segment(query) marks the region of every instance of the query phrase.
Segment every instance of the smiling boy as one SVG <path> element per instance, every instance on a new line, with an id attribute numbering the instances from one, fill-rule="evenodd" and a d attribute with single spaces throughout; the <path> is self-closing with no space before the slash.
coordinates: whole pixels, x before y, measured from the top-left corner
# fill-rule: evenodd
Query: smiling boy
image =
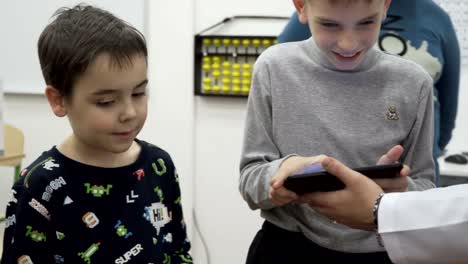
<path id="1" fill-rule="evenodd" d="M 325 263 L 392 263 L 374 232 L 352 229 L 330 220 L 316 211 L 305 199 L 283 187 L 284 180 L 291 174 L 309 164 L 321 161 L 325 155 L 334 157 L 350 167 L 360 167 L 374 165 L 384 154 L 397 152 L 405 166 L 398 178 L 375 181 L 387 192 L 428 189 L 433 188 L 434 168 L 432 157 L 432 79 L 419 65 L 395 56 L 386 54 L 374 48 L 382 22 L 390 4 L 390 0 L 293 0 L 301 22 L 309 25 L 313 37 L 304 41 L 276 45 L 262 53 L 255 65 L 251 92 L 249 96 L 243 148 L 240 166 L 241 172 L 239 186 L 242 195 L 251 209 L 260 209 L 265 222 L 250 247 L 247 263 L 264 264 L 314 262 L 310 259 L 325 258 Z"/>

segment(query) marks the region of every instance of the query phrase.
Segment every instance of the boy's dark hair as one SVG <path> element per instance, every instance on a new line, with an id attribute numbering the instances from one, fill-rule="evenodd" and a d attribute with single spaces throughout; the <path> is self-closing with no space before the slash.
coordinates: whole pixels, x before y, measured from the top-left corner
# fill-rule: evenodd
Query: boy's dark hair
<path id="1" fill-rule="evenodd" d="M 129 24 L 106 11 L 92 6 L 80 4 L 72 8 L 61 8 L 54 13 L 55 20 L 47 26 L 39 37 L 38 46 L 38 53 L 42 71 L 46 84 L 52 86 L 59 91 L 66 99 L 72 95 L 74 83 L 87 69 L 90 64 L 100 55 L 104 53 L 109 54 L 111 61 L 120 67 L 128 66 L 133 55 L 144 55 L 147 59 L 147 51 L 146 42 L 143 34 Z"/>

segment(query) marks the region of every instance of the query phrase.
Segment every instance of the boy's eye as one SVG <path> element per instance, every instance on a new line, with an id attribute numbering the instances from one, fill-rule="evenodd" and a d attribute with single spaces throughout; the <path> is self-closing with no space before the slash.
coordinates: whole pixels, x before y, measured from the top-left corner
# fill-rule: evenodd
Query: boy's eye
<path id="1" fill-rule="evenodd" d="M 137 93 L 133 93 L 132 96 L 135 97 L 141 97 L 146 95 L 146 92 L 139 92 Z"/>
<path id="2" fill-rule="evenodd" d="M 110 106 L 115 102 L 113 101 L 100 101 L 96 102 L 96 105 L 99 107 L 106 107 Z"/>
<path id="3" fill-rule="evenodd" d="M 374 24 L 374 21 L 372 20 L 366 20 L 368 21 L 364 21 L 359 24 L 362 25 L 364 26 Z"/>
<path id="4" fill-rule="evenodd" d="M 324 27 L 330 28 L 334 28 L 338 26 L 338 24 L 334 23 L 330 23 L 324 22 L 326 23 L 322 23 L 320 24 Z"/>

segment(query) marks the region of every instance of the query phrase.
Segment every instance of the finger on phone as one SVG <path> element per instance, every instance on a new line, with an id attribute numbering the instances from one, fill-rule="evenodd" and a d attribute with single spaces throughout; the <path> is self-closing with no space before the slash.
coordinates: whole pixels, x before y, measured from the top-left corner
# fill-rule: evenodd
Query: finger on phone
<path id="1" fill-rule="evenodd" d="M 401 145 L 397 145 L 393 147 L 385 154 L 378 160 L 377 165 L 381 165 L 390 164 L 399 161 L 400 158 L 404 151 L 404 149 Z"/>
<path id="2" fill-rule="evenodd" d="M 273 189 L 277 189 L 283 186 L 283 184 L 286 178 L 289 176 L 287 172 L 283 170 L 281 170 L 277 172 L 277 173 L 273 178 L 271 182 L 271 186 Z"/>
<path id="3" fill-rule="evenodd" d="M 278 189 L 273 189 L 272 192 L 272 196 L 279 199 L 289 199 L 293 200 L 298 199 L 298 195 L 291 191 L 290 191 L 283 187 L 282 187 Z"/>
<path id="4" fill-rule="evenodd" d="M 410 167 L 406 165 L 405 164 L 400 172 L 400 176 L 405 177 L 409 176 L 410 174 Z"/>
<path id="5" fill-rule="evenodd" d="M 339 161 L 333 158 L 329 157 L 322 159 L 322 166 L 330 173 L 335 176 L 339 179 L 347 186 L 355 182 L 360 178 L 358 177 L 363 177 L 362 175 L 346 166 Z"/>

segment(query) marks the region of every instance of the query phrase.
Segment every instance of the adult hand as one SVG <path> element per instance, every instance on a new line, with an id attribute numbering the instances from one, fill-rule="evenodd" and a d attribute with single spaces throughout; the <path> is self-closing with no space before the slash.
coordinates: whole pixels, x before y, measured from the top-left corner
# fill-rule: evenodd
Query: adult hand
<path id="1" fill-rule="evenodd" d="M 322 155 L 307 157 L 297 156 L 292 156 L 284 160 L 277 172 L 271 180 L 271 184 L 269 196 L 273 203 L 278 206 L 281 206 L 297 201 L 299 195 L 285 188 L 283 184 L 287 177 L 288 177 L 299 170 L 305 168 L 305 167 L 314 163 L 319 163 L 326 156 Z"/>
<path id="2" fill-rule="evenodd" d="M 410 173 L 410 168 L 405 164 L 400 172 L 400 176 L 395 178 L 379 179 L 373 180 L 386 192 L 406 192 L 408 189 L 408 177 Z M 404 149 L 401 145 L 397 145 L 393 147 L 377 161 L 377 165 L 391 164 L 400 160 L 400 158 L 404 151 Z"/>
<path id="3" fill-rule="evenodd" d="M 322 167 L 330 173 L 334 175 L 346 185 L 346 189 L 332 192 L 319 192 L 306 194 L 300 197 L 299 202 L 306 202 L 317 211 L 335 221 L 353 228 L 368 230 L 375 230 L 373 211 L 373 207 L 376 199 L 383 190 L 374 181 L 363 175 L 351 169 L 332 157 L 323 157 L 321 163 Z"/>

